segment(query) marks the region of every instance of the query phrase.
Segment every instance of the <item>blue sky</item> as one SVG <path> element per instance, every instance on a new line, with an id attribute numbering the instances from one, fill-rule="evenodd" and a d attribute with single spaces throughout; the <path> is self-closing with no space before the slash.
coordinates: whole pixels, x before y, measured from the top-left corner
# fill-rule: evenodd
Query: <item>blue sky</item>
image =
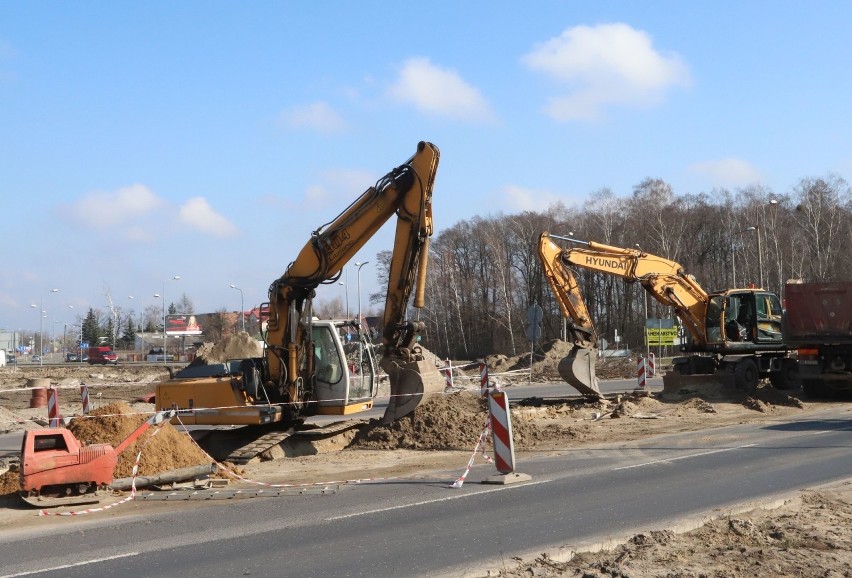
<path id="1" fill-rule="evenodd" d="M 315 229 L 329 221 L 385 172 L 409 158 L 419 140 L 433 141 L 442 152 L 434 196 L 436 232 L 469 218 L 544 209 L 551 203 L 581 204 L 604 186 L 625 197 L 645 177 L 663 178 L 681 195 L 760 183 L 783 195 L 803 176 L 852 175 L 849 112 L 852 4 L 845 2 L 531 2 L 434 2 L 425 4 L 373 2 L 6 2 L 0 3 L 0 184 L 4 246 L 0 283 L 0 329 L 38 329 L 37 304 L 44 300 L 48 326 L 68 322 L 90 306 L 107 310 L 107 292 L 123 310 L 136 309 L 166 287 L 167 302 L 186 294 L 199 312 L 239 308 L 240 296 L 229 284 L 241 286 L 247 307 L 265 301 L 269 283 L 282 274 Z M 376 252 L 391 248 L 392 223 L 388 223 L 353 260 L 375 262 Z M 372 265 L 362 269 L 362 295 L 379 289 Z M 320 287 L 320 298 L 343 297 L 343 286 Z M 355 309 L 355 272 L 349 264 L 350 302 Z"/>

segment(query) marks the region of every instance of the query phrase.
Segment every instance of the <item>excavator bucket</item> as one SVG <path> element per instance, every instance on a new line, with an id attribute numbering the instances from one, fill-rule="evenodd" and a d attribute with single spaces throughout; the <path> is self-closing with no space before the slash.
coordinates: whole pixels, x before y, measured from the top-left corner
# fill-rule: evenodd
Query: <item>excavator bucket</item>
<path id="1" fill-rule="evenodd" d="M 595 362 L 597 355 L 597 350 L 575 346 L 568 355 L 559 362 L 557 369 L 563 380 L 575 388 L 584 396 L 599 399 L 603 398 L 598 386 L 595 369 Z"/>
<path id="2" fill-rule="evenodd" d="M 388 406 L 381 422 L 387 425 L 413 412 L 421 402 L 431 396 L 443 393 L 445 386 L 445 380 L 432 362 L 421 359 L 403 360 L 393 357 L 384 357 L 381 363 L 382 369 L 388 374 L 390 383 L 390 398 Z"/>

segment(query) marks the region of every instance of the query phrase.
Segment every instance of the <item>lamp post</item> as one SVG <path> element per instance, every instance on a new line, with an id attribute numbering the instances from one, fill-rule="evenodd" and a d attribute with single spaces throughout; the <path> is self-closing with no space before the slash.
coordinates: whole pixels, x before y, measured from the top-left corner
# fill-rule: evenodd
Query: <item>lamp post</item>
<path id="1" fill-rule="evenodd" d="M 732 252 L 732 287 L 735 288 L 737 287 L 736 282 L 736 273 L 735 260 L 736 244 L 732 242 L 731 246 Z"/>
<path id="2" fill-rule="evenodd" d="M 360 328 L 362 322 L 361 299 L 361 293 L 360 274 L 361 268 L 370 262 L 364 261 L 366 262 L 357 262 L 354 264 L 358 267 L 357 276 L 357 287 L 358 309 L 358 323 Z"/>
<path id="3" fill-rule="evenodd" d="M 240 310 L 241 324 L 242 332 L 245 332 L 245 316 L 244 301 L 243 290 L 233 284 L 229 284 L 231 288 L 239 291 L 241 296 L 241 306 Z"/>
<path id="4" fill-rule="evenodd" d="M 43 320 L 46 315 L 43 304 L 44 302 L 44 295 L 42 295 L 40 299 L 40 306 L 33 304 L 29 306 L 33 308 L 38 308 L 40 312 L 39 317 L 40 317 L 39 330 L 39 365 L 43 367 L 43 362 L 42 358 L 43 354 Z M 58 293 L 60 289 L 53 289 L 49 292 L 54 293 Z"/>
<path id="5" fill-rule="evenodd" d="M 166 317 L 165 296 L 165 292 L 166 280 L 164 280 L 162 284 L 163 286 L 162 294 L 154 294 L 154 297 L 162 297 L 162 304 L 163 312 L 162 316 L 163 326 L 163 360 L 164 366 L 167 362 L 167 348 L 166 341 L 167 337 L 166 332 Z M 171 280 L 178 280 L 182 277 L 176 275 L 171 278 Z"/>
<path id="6" fill-rule="evenodd" d="M 761 237 L 760 233 L 759 226 L 748 226 L 740 232 L 751 232 L 753 231 L 757 233 L 757 241 L 758 263 L 758 276 L 760 288 L 763 288 L 763 273 L 762 250 Z"/>

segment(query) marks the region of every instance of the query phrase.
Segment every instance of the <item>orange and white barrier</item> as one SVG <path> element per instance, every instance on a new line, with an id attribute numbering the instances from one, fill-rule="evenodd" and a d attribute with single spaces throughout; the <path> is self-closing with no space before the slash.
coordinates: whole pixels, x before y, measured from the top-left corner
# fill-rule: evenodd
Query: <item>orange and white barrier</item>
<path id="1" fill-rule="evenodd" d="M 656 377 L 655 366 L 655 355 L 653 352 L 649 352 L 647 368 L 647 377 Z"/>
<path id="2" fill-rule="evenodd" d="M 48 411 L 49 427 L 55 428 L 60 427 L 62 420 L 61 416 L 59 412 L 57 390 L 53 388 L 48 388 Z"/>
<path id="3" fill-rule="evenodd" d="M 90 401 L 88 388 L 85 384 L 80 387 L 83 414 L 89 414 L 92 409 Z"/>
<path id="4" fill-rule="evenodd" d="M 643 356 L 639 356 L 637 363 L 637 376 L 638 388 L 644 391 L 646 387 L 646 360 Z"/>
<path id="5" fill-rule="evenodd" d="M 454 384 L 453 383 L 452 365 L 449 359 L 447 359 L 447 366 L 441 370 L 445 378 L 446 386 L 447 389 L 452 389 Z"/>
<path id="6" fill-rule="evenodd" d="M 512 428 L 511 423 L 511 417 L 507 393 L 493 388 L 488 394 L 488 401 L 496 468 L 502 474 L 508 474 L 513 472 L 515 468 L 515 461 Z"/>
<path id="7" fill-rule="evenodd" d="M 484 398 L 486 396 L 489 390 L 489 385 L 488 370 L 487 366 L 484 362 L 480 362 L 480 388 L 481 394 Z"/>

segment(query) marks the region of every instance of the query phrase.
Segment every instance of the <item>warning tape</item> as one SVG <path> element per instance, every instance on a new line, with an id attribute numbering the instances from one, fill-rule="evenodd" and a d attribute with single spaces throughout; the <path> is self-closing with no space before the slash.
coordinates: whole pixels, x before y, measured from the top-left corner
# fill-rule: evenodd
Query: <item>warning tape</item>
<path id="1" fill-rule="evenodd" d="M 491 428 L 491 421 L 489 415 L 481 432 L 465 470 L 461 476 L 452 483 L 449 487 L 457 489 L 462 487 L 473 465 L 477 452 L 482 448 L 482 454 L 484 459 L 489 463 L 493 463 L 493 461 L 487 454 L 485 449 Z"/>
<path id="2" fill-rule="evenodd" d="M 337 484 L 357 484 L 400 479 L 397 477 L 380 477 L 325 481 L 321 482 L 310 482 L 297 484 L 289 483 L 283 483 L 277 484 L 259 481 L 244 477 L 213 458 L 197 443 L 195 439 L 189 436 L 192 441 L 198 449 L 206 455 L 214 464 L 228 476 L 250 484 L 266 487 L 275 488 L 304 488 L 318 486 L 325 486 Z M 175 416 L 179 424 L 187 434 L 189 433 L 185 425 L 180 420 L 180 416 Z"/>

